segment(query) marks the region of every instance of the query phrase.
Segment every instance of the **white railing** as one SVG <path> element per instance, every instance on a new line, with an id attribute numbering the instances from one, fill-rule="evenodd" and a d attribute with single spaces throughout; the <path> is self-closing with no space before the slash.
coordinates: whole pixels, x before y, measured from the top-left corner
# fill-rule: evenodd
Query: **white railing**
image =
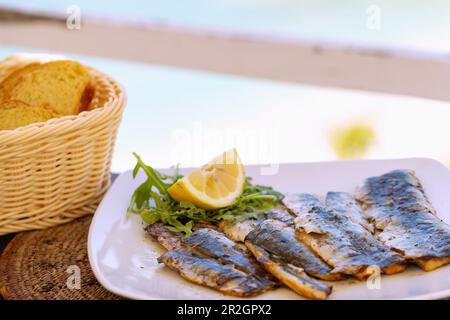
<path id="1" fill-rule="evenodd" d="M 450 101 L 450 56 L 425 54 L 417 52 L 405 52 L 387 49 L 383 50 L 321 43 L 311 43 L 293 39 L 255 36 L 247 34 L 233 34 L 208 30 L 196 30 L 179 27 L 146 23 L 131 23 L 94 19 L 83 19 L 80 29 L 69 29 L 66 24 L 66 18 L 44 14 L 39 15 L 9 10 L 0 10 L 0 43 L 47 51 L 56 51 L 120 59 L 155 64 L 159 64 L 238 75 L 321 86 L 353 89 L 386 93 L 408 95 L 446 101 Z"/>

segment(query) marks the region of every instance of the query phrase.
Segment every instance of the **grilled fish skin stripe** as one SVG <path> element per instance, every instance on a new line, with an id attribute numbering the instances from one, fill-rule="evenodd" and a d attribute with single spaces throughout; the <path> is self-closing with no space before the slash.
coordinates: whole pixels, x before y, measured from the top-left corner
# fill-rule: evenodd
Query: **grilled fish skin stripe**
<path id="1" fill-rule="evenodd" d="M 246 273 L 236 269 L 233 265 L 226 264 L 222 264 L 215 259 L 201 256 L 186 249 L 180 247 L 169 251 L 158 258 L 158 263 L 163 263 L 168 267 L 178 273 L 184 278 L 194 283 L 215 289 L 225 294 L 242 297 L 249 297 L 257 295 L 265 291 L 260 281 Z"/>
<path id="2" fill-rule="evenodd" d="M 400 253 L 407 259 L 414 262 L 426 271 L 431 271 L 450 262 L 450 226 L 438 218 L 435 210 L 426 195 L 420 181 L 412 170 L 395 170 L 382 175 L 366 179 L 363 186 L 358 192 L 357 197 L 365 211 L 365 215 L 374 223 L 376 237 L 387 245 Z"/>
<path id="3" fill-rule="evenodd" d="M 219 291 L 225 294 L 243 297 L 255 296 L 278 286 L 278 282 L 258 264 L 245 246 L 237 244 L 215 229 L 200 224 L 191 235 L 183 237 L 178 233 L 173 232 L 164 227 L 162 223 L 156 223 L 146 227 L 147 232 L 164 247 L 169 250 L 157 259 L 179 274 L 184 278 L 190 281 Z"/>
<path id="4" fill-rule="evenodd" d="M 229 237 L 238 241 L 243 241 L 256 258 L 259 263 L 268 271 L 284 284 L 300 295 L 312 299 L 325 299 L 332 293 L 332 286 L 318 281 L 308 276 L 302 266 L 306 266 L 310 272 L 324 279 L 333 280 L 341 279 L 342 274 L 332 274 L 329 266 L 318 257 L 306 246 L 295 238 L 295 232 L 293 226 L 293 216 L 289 214 L 283 206 L 280 207 L 267 213 L 265 216 L 258 221 L 254 220 L 248 220 L 232 225 L 222 224 L 221 227 Z"/>
<path id="5" fill-rule="evenodd" d="M 311 299 L 326 299 L 332 292 L 332 286 L 322 283 L 311 278 L 302 269 L 278 259 L 260 247 L 251 243 L 246 241 L 245 244 L 255 256 L 258 262 L 262 264 L 264 267 L 281 281 L 295 292 L 304 297 Z"/>
<path id="6" fill-rule="evenodd" d="M 373 274 L 374 270 L 373 266 L 379 267 L 382 273 L 389 274 L 401 272 L 405 269 L 405 262 L 403 258 L 381 242 L 375 239 L 373 235 L 361 225 L 355 223 L 346 216 L 324 206 L 317 198 L 310 194 L 302 193 L 287 196 L 283 200 L 284 204 L 297 216 L 294 221 L 297 235 L 303 241 L 324 260 L 329 264 L 334 267 L 333 271 L 355 276 L 362 281 Z"/>
<path id="7" fill-rule="evenodd" d="M 356 199 L 352 194 L 344 192 L 328 192 L 326 196 L 325 202 L 326 206 L 336 211 L 341 215 L 344 215 L 354 222 L 361 225 L 369 231 L 369 232 L 374 233 L 374 226 L 366 218 L 363 212 L 362 208 Z"/>
<path id="8" fill-rule="evenodd" d="M 296 238 L 294 228 L 289 226 L 282 222 L 277 220 L 267 219 L 258 224 L 247 236 L 245 241 L 253 244 L 261 248 L 285 262 L 305 270 L 310 275 L 325 280 L 337 280 L 342 278 L 341 274 L 332 273 L 330 267 L 307 246 Z"/>

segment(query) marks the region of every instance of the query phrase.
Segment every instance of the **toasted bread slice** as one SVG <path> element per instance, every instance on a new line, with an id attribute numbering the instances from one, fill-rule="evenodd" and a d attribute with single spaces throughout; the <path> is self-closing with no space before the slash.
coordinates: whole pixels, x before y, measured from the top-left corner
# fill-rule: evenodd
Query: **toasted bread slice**
<path id="1" fill-rule="evenodd" d="M 0 130 L 12 130 L 32 123 L 39 122 L 44 122 L 52 118 L 56 118 L 62 116 L 51 109 L 44 107 L 36 107 L 30 106 L 23 102 L 19 101 L 2 101 L 0 104 Z"/>
<path id="2" fill-rule="evenodd" d="M 61 55 L 47 54 L 23 53 L 18 53 L 5 58 L 1 61 L 0 76 L 0 81 L 1 81 L 14 72 L 26 66 L 33 64 L 41 64 L 52 61 L 63 60 L 67 60 L 67 58 Z"/>
<path id="3" fill-rule="evenodd" d="M 64 60 L 62 61 L 52 61 L 47 63 L 39 64 L 33 63 L 13 72 L 0 83 L 0 101 L 14 100 L 18 100 L 35 107 L 45 107 L 53 110 L 62 115 L 77 114 L 84 108 L 83 104 L 85 103 L 83 97 L 90 82 L 90 76 L 86 68 L 76 61 Z"/>

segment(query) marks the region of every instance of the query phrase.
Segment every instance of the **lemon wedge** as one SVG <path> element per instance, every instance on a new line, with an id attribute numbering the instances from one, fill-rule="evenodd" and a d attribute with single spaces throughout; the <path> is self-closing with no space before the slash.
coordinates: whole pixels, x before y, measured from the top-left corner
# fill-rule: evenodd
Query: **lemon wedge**
<path id="1" fill-rule="evenodd" d="M 198 207 L 209 210 L 222 208 L 231 205 L 241 194 L 243 190 L 245 179 L 245 169 L 236 150 L 232 149 L 218 156 L 208 163 L 197 169 L 192 171 L 174 184 L 167 190 L 171 197 L 178 201 L 187 201 L 192 203 Z"/>

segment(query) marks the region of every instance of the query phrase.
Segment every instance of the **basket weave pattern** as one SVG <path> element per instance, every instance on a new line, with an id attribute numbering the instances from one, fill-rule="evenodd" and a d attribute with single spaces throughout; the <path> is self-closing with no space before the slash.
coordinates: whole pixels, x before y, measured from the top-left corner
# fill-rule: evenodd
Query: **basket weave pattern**
<path id="1" fill-rule="evenodd" d="M 91 111 L 50 120 L 44 123 L 37 123 L 13 130 L 0 131 L 0 235 L 20 231 L 45 228 L 67 222 L 76 218 L 93 212 L 109 186 L 111 160 L 118 127 L 126 104 L 126 96 L 122 87 L 109 77 L 91 68 L 90 70 L 95 87 L 95 95 L 90 107 Z"/>

